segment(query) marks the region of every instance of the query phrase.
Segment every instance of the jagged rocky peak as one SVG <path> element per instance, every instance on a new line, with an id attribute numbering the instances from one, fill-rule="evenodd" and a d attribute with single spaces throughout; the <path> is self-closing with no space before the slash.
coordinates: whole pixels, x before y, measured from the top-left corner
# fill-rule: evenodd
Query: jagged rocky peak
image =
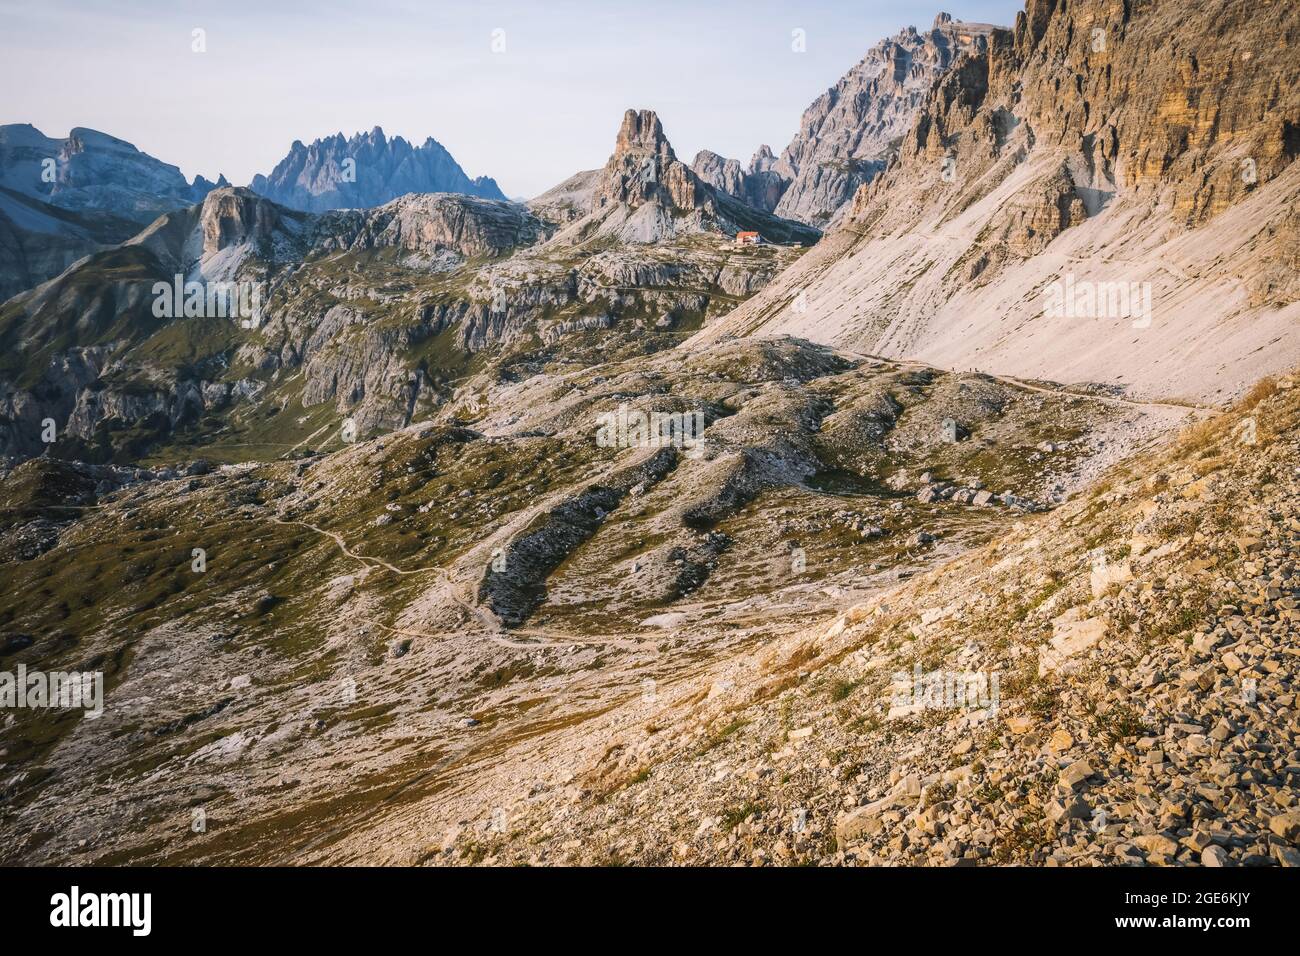
<path id="1" fill-rule="evenodd" d="M 749 165 L 748 173 L 752 174 L 764 172 L 774 169 L 778 160 L 768 144 L 762 144 L 754 154 Z"/>
<path id="2" fill-rule="evenodd" d="M 588 186 L 588 174 L 578 174 L 532 202 L 532 208 L 557 223 L 569 222 L 550 241 L 562 245 L 598 238 L 645 244 L 687 234 L 734 235 L 740 231 L 757 231 L 768 241 L 784 243 L 813 243 L 821 233 L 800 223 L 781 220 L 711 184 L 675 156 L 656 114 L 650 110 L 627 110 L 616 138 L 614 153 Z M 580 218 L 570 221 L 566 211 L 583 207 L 588 211 Z"/>
<path id="3" fill-rule="evenodd" d="M 790 181 L 776 169 L 777 160 L 769 146 L 763 144 L 753 156 L 748 167 L 743 167 L 739 160 L 723 157 L 709 150 L 700 150 L 691 167 L 700 178 L 714 188 L 765 212 L 773 212 Z"/>
<path id="4" fill-rule="evenodd" d="M 766 144 L 753 155 L 748 166 L 704 149 L 691 166 L 706 183 L 756 208 L 821 228 L 839 219 L 858 188 L 882 170 L 915 118 L 928 89 L 962 52 L 977 54 L 986 49 L 993 25 L 960 22 L 941 12 L 930 30 L 922 32 L 911 26 L 873 46 L 860 63 L 810 106 L 802 118 L 801 129 L 778 160 Z"/>
<path id="5" fill-rule="evenodd" d="M 955 21 L 947 13 L 938 14 L 931 30 L 922 32 L 911 26 L 877 43 L 850 71 L 806 110 L 799 131 L 773 168 L 790 181 L 774 211 L 781 216 L 821 226 L 837 220 L 860 185 L 870 181 L 883 168 L 914 121 L 924 99 L 937 78 L 948 70 L 962 52 L 978 53 L 985 49 L 994 25 Z"/>
<path id="6" fill-rule="evenodd" d="M 450 192 L 501 200 L 506 198 L 494 180 L 484 176 L 471 179 L 446 149 L 430 136 L 417 148 L 400 136 L 388 137 L 378 125 L 369 132 L 346 137 L 340 132 L 307 145 L 295 139 L 288 154 L 269 175 L 255 176 L 250 187 L 258 193 L 291 208 L 312 212 L 377 206 L 409 193 Z"/>
<path id="7" fill-rule="evenodd" d="M 844 218 L 844 247 L 828 244 L 803 259 L 762 295 L 731 312 L 716 330 L 805 335 L 876 355 L 906 354 L 943 367 L 979 366 L 993 372 L 1062 381 L 1115 382 L 1137 394 L 1216 403 L 1261 377 L 1293 366 L 1300 352 L 1294 333 L 1300 309 L 1300 283 L 1294 279 L 1300 233 L 1293 211 L 1300 202 L 1300 89 L 1288 83 L 1300 35 L 1300 6 L 1264 4 L 1245 13 L 1237 0 L 1119 6 L 1102 0 L 1030 0 L 1011 30 L 974 31 L 967 25 L 940 23 L 940 29 L 977 47 L 976 55 L 960 56 L 930 89 L 888 168 L 859 189 Z M 1059 321 L 1049 295 L 1073 275 L 1086 291 L 1119 287 L 1143 296 L 1142 305 L 1087 304 L 1092 321 Z M 796 294 L 810 305 L 799 314 L 780 305 Z M 915 276 L 900 290 L 897 275 Z"/>
<path id="8" fill-rule="evenodd" d="M 772 169 L 748 174 L 735 162 L 706 150 L 697 155 L 694 169 L 678 159 L 654 110 L 626 110 L 616 137 L 614 150 L 603 169 L 576 174 L 529 202 L 530 209 L 549 222 L 562 227 L 549 241 L 560 246 L 601 238 L 642 244 L 688 234 L 734 235 L 740 231 L 757 231 L 770 242 L 812 244 L 821 236 L 819 230 L 771 215 L 781 181 Z M 755 160 L 764 162 L 762 149 Z"/>
<path id="9" fill-rule="evenodd" d="M 663 132 L 662 126 L 656 112 L 652 110 L 638 110 L 628 109 L 625 113 L 616 141 L 614 159 L 632 153 L 649 153 L 660 157 L 665 161 L 671 161 L 676 159 L 671 146 Z"/>
<path id="10" fill-rule="evenodd" d="M 593 199 L 593 208 L 598 209 L 614 204 L 624 204 L 634 208 L 651 201 L 685 210 L 694 210 L 706 197 L 699 179 L 688 167 L 677 159 L 664 133 L 657 114 L 652 110 L 629 110 L 625 112 L 617 137 L 614 152 L 607 163 Z"/>

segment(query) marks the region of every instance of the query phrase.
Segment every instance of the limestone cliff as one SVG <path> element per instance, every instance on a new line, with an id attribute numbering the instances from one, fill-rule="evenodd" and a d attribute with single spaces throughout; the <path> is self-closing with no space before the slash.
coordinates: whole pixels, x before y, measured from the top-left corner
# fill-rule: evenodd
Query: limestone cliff
<path id="1" fill-rule="evenodd" d="M 986 48 L 991 25 L 956 22 L 947 14 L 939 14 L 930 30 L 922 32 L 910 27 L 872 47 L 861 61 L 805 110 L 798 133 L 772 168 L 790 182 L 773 211 L 778 215 L 822 227 L 836 220 L 858 187 L 883 170 L 898 142 L 911 126 L 932 85 L 962 53 L 978 54 Z"/>
<path id="2" fill-rule="evenodd" d="M 1095 383 L 1157 395 L 1222 402 L 1262 375 L 1300 362 L 1296 286 L 1285 277 L 1296 244 L 1294 209 L 1300 196 L 1300 88 L 1289 82 L 1300 31 L 1300 10 L 1293 4 L 1216 0 L 1199 4 L 1030 1 L 1012 30 L 996 30 L 934 83 L 887 170 L 859 189 L 841 225 L 793 270 L 719 325 L 715 333 L 786 331 L 875 353 L 914 356 L 944 367 L 979 367 L 1010 374 Z M 1095 303 L 1086 316 L 1052 314 L 1047 294 L 1068 284 L 1084 288 Z M 1149 305 L 1136 314 L 1097 299 L 1097 292 L 1140 294 Z"/>

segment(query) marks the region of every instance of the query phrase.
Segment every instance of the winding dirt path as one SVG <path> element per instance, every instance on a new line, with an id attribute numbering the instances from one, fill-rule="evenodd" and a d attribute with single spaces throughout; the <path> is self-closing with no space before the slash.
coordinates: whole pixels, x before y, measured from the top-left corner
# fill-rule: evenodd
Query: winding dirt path
<path id="1" fill-rule="evenodd" d="M 1078 390 L 1062 385 L 1056 388 L 1037 385 L 1023 380 L 974 368 L 973 373 L 983 375 L 1002 384 L 1023 390 L 1058 397 L 1070 397 L 1094 401 L 1115 406 L 1142 409 L 1156 408 L 1178 410 L 1203 417 L 1223 415 L 1224 409 L 1190 402 L 1145 401 Z M 830 347 L 852 357 L 899 366 L 923 369 L 950 375 L 958 375 L 962 372 L 911 359 L 900 359 L 858 352 L 838 346 Z"/>
<path id="2" fill-rule="evenodd" d="M 287 520 L 275 517 L 274 522 L 283 525 L 298 525 L 332 539 L 343 554 L 369 568 L 383 569 L 399 575 L 437 574 L 449 599 L 479 623 L 483 630 L 481 636 L 500 646 L 516 650 L 534 651 L 547 647 L 586 646 L 615 646 L 636 650 L 641 644 L 635 636 L 603 635 L 577 636 L 540 628 L 519 628 L 507 632 L 491 614 L 461 595 L 449 573 L 442 567 L 425 567 L 413 569 L 402 569 L 383 559 L 353 552 L 339 534 L 301 520 Z M 464 630 L 426 631 L 392 626 L 373 619 L 357 618 L 360 622 L 405 636 L 443 640 L 467 636 Z M 547 643 L 529 643 L 506 638 L 506 633 L 523 637 L 533 637 Z"/>

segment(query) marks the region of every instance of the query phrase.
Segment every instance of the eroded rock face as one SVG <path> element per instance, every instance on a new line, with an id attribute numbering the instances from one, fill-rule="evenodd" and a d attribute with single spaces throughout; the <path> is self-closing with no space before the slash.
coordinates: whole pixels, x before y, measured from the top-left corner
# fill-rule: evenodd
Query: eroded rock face
<path id="1" fill-rule="evenodd" d="M 750 174 L 772 171 L 776 169 L 778 162 L 777 158 L 768 145 L 762 144 L 751 158 L 749 169 Z"/>
<path id="2" fill-rule="evenodd" d="M 991 25 L 955 22 L 948 14 L 939 15 L 930 31 L 918 32 L 913 26 L 873 46 L 861 61 L 805 111 L 799 131 L 773 168 L 791 181 L 774 210 L 775 214 L 822 228 L 834 220 L 860 187 L 884 168 L 899 139 L 907 132 L 932 85 L 962 52 L 978 53 L 985 48 Z"/>
<path id="3" fill-rule="evenodd" d="M 1031 0 L 1011 32 L 999 32 L 927 97 L 922 114 L 901 147 L 899 168 L 856 198 L 855 219 L 872 216 L 875 198 L 917 176 L 922 166 L 939 173 L 947 156 L 954 160 L 946 181 L 967 183 L 1001 162 L 1024 160 L 1030 151 L 1051 147 L 1061 153 L 1085 211 L 1096 213 L 1116 188 L 1147 194 L 1171 207 L 1187 226 L 1204 222 L 1274 178 L 1300 154 L 1300 92 L 1277 85 L 1290 52 L 1300 39 L 1300 14 L 1281 4 L 1246 18 L 1230 0 L 1199 8 L 1191 17 L 1179 4 L 1132 12 L 1100 0 L 1061 7 L 1049 0 Z M 1211 39 L 1224 23 L 1235 25 L 1234 44 Z M 1190 43 L 1185 53 L 1171 36 Z"/>
<path id="4" fill-rule="evenodd" d="M 598 169 L 579 172 L 529 201 L 528 206 L 539 216 L 553 223 L 566 224 L 581 218 L 591 212 L 594 191 L 601 178 L 603 170 Z"/>
<path id="5" fill-rule="evenodd" d="M 1084 221 L 1088 214 L 1084 201 L 1069 174 L 1069 170 L 1063 166 L 1054 175 L 1048 174 L 1035 179 L 1008 199 L 994 215 L 970 252 L 966 270 L 960 275 L 963 282 L 978 283 L 982 275 L 996 273 L 1003 264 L 1027 259 L 1043 251 L 1065 230 Z"/>
<path id="6" fill-rule="evenodd" d="M 745 172 L 739 161 L 721 156 L 709 150 L 701 150 L 692 161 L 692 170 L 702 179 L 714 187 L 738 197 L 743 196 L 745 191 Z"/>
<path id="7" fill-rule="evenodd" d="M 300 140 L 293 143 L 289 153 L 268 176 L 255 175 L 250 187 L 258 193 L 291 208 L 314 212 L 343 208 L 361 208 L 381 205 L 407 193 L 452 192 L 500 200 L 506 199 L 494 180 L 488 177 L 470 178 L 444 147 L 431 137 L 417 147 L 400 137 L 387 138 L 380 127 L 375 127 L 371 132 L 346 138 L 340 133 L 305 146 Z"/>
<path id="8" fill-rule="evenodd" d="M 765 212 L 773 212 L 790 182 L 775 167 L 776 159 L 767 145 L 762 145 L 754 155 L 747 169 L 737 160 L 723 157 L 708 150 L 699 151 L 692 163 L 692 170 L 709 185 Z"/>
<path id="9" fill-rule="evenodd" d="M 707 198 L 700 186 L 700 180 L 692 171 L 677 159 L 665 135 L 656 113 L 651 110 L 627 110 L 616 140 L 614 152 L 606 165 L 603 177 L 594 194 L 593 207 L 599 209 L 612 204 L 625 204 L 634 210 L 650 200 L 682 211 L 692 211 Z"/>
<path id="10" fill-rule="evenodd" d="M 994 30 L 934 82 L 888 168 L 859 189 L 843 218 L 844 231 L 826 240 L 793 271 L 727 318 L 728 327 L 808 335 L 878 354 L 909 355 L 947 368 L 975 365 L 1002 373 L 1079 382 L 1113 382 L 1138 394 L 1189 397 L 1215 403 L 1300 360 L 1296 286 L 1287 276 L 1295 255 L 1291 212 L 1300 200 L 1300 89 L 1285 83 L 1300 34 L 1300 13 L 1293 4 L 1272 4 L 1248 15 L 1234 2 L 1121 5 L 1097 1 L 1067 5 L 1034 0 L 1011 30 Z M 1075 280 L 1150 295 L 1142 315 L 1097 307 L 1082 315 L 1056 315 L 1047 296 L 1055 286 Z M 1106 339 L 1123 342 L 1123 348 L 1098 347 Z"/>
<path id="11" fill-rule="evenodd" d="M 202 204 L 200 215 L 200 226 L 202 237 L 202 251 L 205 256 L 215 254 L 233 245 L 248 243 L 260 243 L 269 239 L 279 221 L 279 214 L 276 206 L 245 190 L 225 189 L 215 193 Z"/>
<path id="12" fill-rule="evenodd" d="M 392 247 L 429 256 L 448 251 L 464 257 L 499 256 L 517 247 L 531 244 L 546 234 L 546 227 L 521 205 L 444 193 L 405 196 L 374 209 L 337 212 L 324 218 L 318 228 L 322 234 L 332 234 L 319 242 L 323 249 L 372 249 Z"/>
<path id="13" fill-rule="evenodd" d="M 1248 283 L 1250 303 L 1257 306 L 1283 307 L 1300 300 L 1300 209 L 1293 209 L 1285 218 L 1267 230 L 1258 252 L 1262 268 Z"/>
<path id="14" fill-rule="evenodd" d="M 1189 224 L 1202 223 L 1277 176 L 1300 152 L 1300 91 L 1279 79 L 1294 71 L 1295 48 L 1300 39 L 1300 16 L 1292 4 L 1272 4 L 1249 9 L 1228 0 L 1198 5 L 1153 5 L 1137 10 L 1098 0 L 1063 7 L 1045 0 L 1030 0 L 1015 26 L 1014 43 L 1003 68 L 991 76 L 992 89 L 1002 102 L 1011 100 L 1018 69 L 1025 98 L 1021 114 L 1039 137 L 1077 151 L 1087 161 L 1108 170 L 1119 185 L 1158 194 Z M 1229 37 L 1233 42 L 1210 41 L 1211 37 Z"/>

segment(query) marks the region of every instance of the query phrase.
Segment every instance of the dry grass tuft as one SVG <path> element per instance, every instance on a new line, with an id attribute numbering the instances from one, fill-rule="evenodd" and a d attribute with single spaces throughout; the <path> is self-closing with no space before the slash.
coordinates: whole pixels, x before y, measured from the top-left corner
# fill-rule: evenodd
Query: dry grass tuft
<path id="1" fill-rule="evenodd" d="M 1267 377 L 1257 382 L 1252 388 L 1238 403 L 1237 409 L 1241 411 L 1249 411 L 1265 400 L 1272 397 L 1278 393 L 1279 387 L 1275 378 Z"/>

